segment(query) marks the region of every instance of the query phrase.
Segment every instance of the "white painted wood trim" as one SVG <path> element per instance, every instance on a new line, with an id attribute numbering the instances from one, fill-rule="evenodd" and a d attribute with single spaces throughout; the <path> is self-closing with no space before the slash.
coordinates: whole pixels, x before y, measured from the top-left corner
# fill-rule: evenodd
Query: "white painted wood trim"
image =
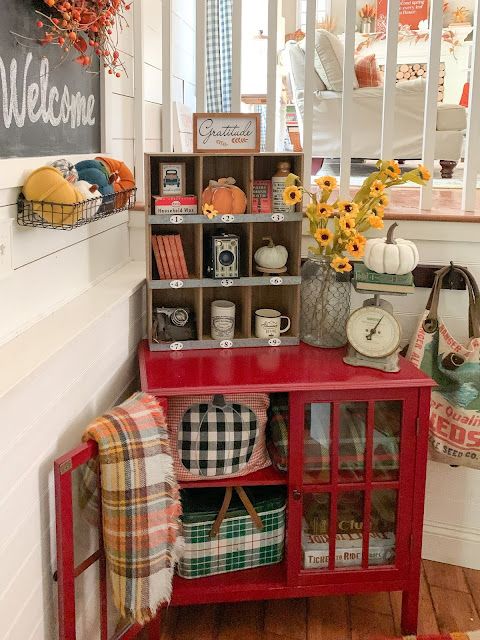
<path id="1" fill-rule="evenodd" d="M 235 113 L 241 112 L 241 75 L 242 41 L 242 0 L 232 0 L 232 82 L 231 105 L 231 111 Z"/>
<path id="2" fill-rule="evenodd" d="M 167 152 L 172 152 L 173 148 L 173 139 L 172 112 L 173 108 L 172 97 L 172 36 L 172 0 L 162 0 L 162 142 L 162 151 Z"/>
<path id="3" fill-rule="evenodd" d="M 101 152 L 105 154 L 110 154 L 112 150 L 112 142 L 113 138 L 112 133 L 112 96 L 111 83 L 108 77 L 107 70 L 100 64 L 100 98 L 101 128 Z"/>
<path id="4" fill-rule="evenodd" d="M 435 153 L 436 124 L 438 105 L 438 84 L 442 38 L 443 14 L 441 2 L 432 2 L 430 10 L 430 28 L 428 70 L 425 103 L 422 158 L 423 164 L 433 172 Z M 433 180 L 430 180 L 421 191 L 420 209 L 431 210 L 433 201 Z"/>
<path id="5" fill-rule="evenodd" d="M 135 175 L 137 188 L 137 197 L 139 201 L 144 201 L 144 159 L 145 137 L 145 95 L 144 70 L 145 64 L 144 35 L 144 8 L 141 2 L 134 4 L 134 21 L 133 28 L 135 53 L 134 60 L 134 158 Z"/>
<path id="6" fill-rule="evenodd" d="M 400 0 L 389 0 L 388 5 L 387 28 L 386 52 L 384 82 L 383 111 L 382 118 L 382 132 L 381 151 L 382 159 L 391 159 L 393 155 L 394 127 L 395 99 L 396 75 L 397 52 L 398 42 L 399 8 Z"/>
<path id="7" fill-rule="evenodd" d="M 351 168 L 351 158 L 352 136 L 354 123 L 353 100 L 353 87 L 355 74 L 354 63 L 355 41 L 356 9 L 356 0 L 347 0 L 345 7 L 345 31 L 342 98 L 341 143 L 340 174 L 340 185 L 339 192 L 341 198 L 348 199 L 349 195 Z"/>
<path id="8" fill-rule="evenodd" d="M 206 2 L 203 0 L 196 0 L 196 112 L 206 112 Z"/>
<path id="9" fill-rule="evenodd" d="M 475 5 L 474 30 L 474 36 L 472 48 L 472 63 L 470 81 L 468 120 L 466 136 L 465 166 L 462 199 L 462 208 L 466 211 L 475 211 L 476 189 L 476 182 L 479 169 L 479 162 L 478 143 L 480 135 L 480 0 L 477 0 Z"/>
<path id="10" fill-rule="evenodd" d="M 314 66 L 314 57 L 316 10 L 316 0 L 306 0 L 307 4 L 306 19 L 305 77 L 304 88 L 304 107 L 303 130 L 304 173 L 304 181 L 306 185 L 310 185 L 311 181 L 312 152 L 313 144 L 313 80 L 315 71 Z"/>
<path id="11" fill-rule="evenodd" d="M 422 558 L 429 560 L 460 566 L 477 570 L 480 570 L 480 530 L 433 521 L 425 520 L 424 527 L 422 551 Z"/>
<path id="12" fill-rule="evenodd" d="M 277 110 L 280 106 L 279 104 L 277 72 L 278 32 L 278 25 L 279 17 L 281 13 L 280 0 L 270 0 L 268 14 L 268 32 L 267 55 L 267 97 L 266 120 L 266 151 L 273 152 L 275 151 L 277 136 Z"/>

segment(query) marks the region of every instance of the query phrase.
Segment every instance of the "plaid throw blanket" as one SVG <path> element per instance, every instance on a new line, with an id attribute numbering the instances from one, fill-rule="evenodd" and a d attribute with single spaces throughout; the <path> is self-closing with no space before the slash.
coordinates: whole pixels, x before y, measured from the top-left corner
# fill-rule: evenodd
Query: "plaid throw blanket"
<path id="1" fill-rule="evenodd" d="M 123 618 L 143 625 L 154 617 L 158 606 L 170 600 L 174 567 L 184 542 L 179 533 L 181 509 L 178 486 L 174 474 L 163 410 L 153 396 L 137 392 L 119 406 L 95 420 L 86 430 L 82 441 L 92 439 L 98 443 L 99 453 L 98 459 L 91 461 L 85 469 L 80 488 L 80 501 L 88 521 L 98 523 L 98 463 L 100 472 L 104 546 L 112 582 L 114 602 Z"/>

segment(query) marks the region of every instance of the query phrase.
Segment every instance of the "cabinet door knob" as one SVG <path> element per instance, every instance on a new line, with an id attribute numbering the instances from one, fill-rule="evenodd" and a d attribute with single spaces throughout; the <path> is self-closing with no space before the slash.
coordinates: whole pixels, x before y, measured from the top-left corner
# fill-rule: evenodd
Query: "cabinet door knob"
<path id="1" fill-rule="evenodd" d="M 298 500 L 300 500 L 302 496 L 302 494 L 300 490 L 296 489 L 294 489 L 292 493 L 293 499 Z"/>

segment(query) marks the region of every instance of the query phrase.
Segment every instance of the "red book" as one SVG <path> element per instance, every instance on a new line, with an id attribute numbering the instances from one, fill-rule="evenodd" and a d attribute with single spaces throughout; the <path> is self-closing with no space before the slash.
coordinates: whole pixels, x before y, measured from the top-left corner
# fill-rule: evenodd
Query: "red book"
<path id="1" fill-rule="evenodd" d="M 179 259 L 180 267 L 183 279 L 188 279 L 189 275 L 185 257 L 182 241 L 180 235 L 175 235 L 174 237 L 177 248 Z"/>
<path id="2" fill-rule="evenodd" d="M 168 270 L 170 275 L 170 279 L 175 279 L 177 278 L 175 265 L 171 248 L 169 240 L 169 236 L 162 236 L 162 238 L 168 266 Z"/>
<path id="3" fill-rule="evenodd" d="M 178 279 L 182 279 L 182 274 L 179 262 L 178 252 L 175 240 L 175 236 L 171 235 L 165 237 L 169 247 L 173 265 L 172 277 Z"/>
<path id="4" fill-rule="evenodd" d="M 165 275 L 165 279 L 172 279 L 168 261 L 167 257 L 166 248 L 164 240 L 164 236 L 157 236 L 157 241 Z"/>
<path id="5" fill-rule="evenodd" d="M 154 256 L 160 279 L 165 279 L 165 275 L 157 241 L 157 236 L 153 235 L 151 238 L 151 240 Z"/>

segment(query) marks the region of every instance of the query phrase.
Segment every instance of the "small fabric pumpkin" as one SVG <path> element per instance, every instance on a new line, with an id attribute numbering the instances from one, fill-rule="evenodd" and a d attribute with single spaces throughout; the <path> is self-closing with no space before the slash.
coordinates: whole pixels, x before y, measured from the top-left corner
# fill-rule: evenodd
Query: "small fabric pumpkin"
<path id="1" fill-rule="evenodd" d="M 103 163 L 110 175 L 110 180 L 116 193 L 135 188 L 135 179 L 133 174 L 126 164 L 122 161 L 107 157 L 98 157 L 95 159 Z M 129 198 L 129 193 L 119 193 L 119 195 L 115 197 L 115 207 L 120 208 L 125 207 Z"/>
<path id="2" fill-rule="evenodd" d="M 82 206 L 77 206 L 84 201 L 83 195 L 71 184 L 65 179 L 57 168 L 50 166 L 45 166 L 37 169 L 30 174 L 23 186 L 23 193 L 26 199 L 33 202 L 32 207 L 35 213 L 42 217 L 46 222 L 55 226 L 70 225 L 76 223 L 82 214 Z"/>
<path id="3" fill-rule="evenodd" d="M 269 243 L 265 246 L 261 247 L 255 252 L 254 257 L 255 263 L 262 268 L 271 269 L 282 269 L 286 265 L 288 258 L 288 251 L 283 245 L 275 245 L 271 237 L 262 238 Z"/>
<path id="4" fill-rule="evenodd" d="M 82 195 L 85 201 L 83 208 L 88 217 L 92 217 L 97 214 L 102 204 L 102 196 L 96 184 L 91 184 L 82 180 L 76 182 L 74 186 Z"/>
<path id="5" fill-rule="evenodd" d="M 111 210 L 114 206 L 114 189 L 109 180 L 109 175 L 105 166 L 97 160 L 85 160 L 76 164 L 76 168 L 78 172 L 79 179 L 87 182 L 91 184 L 96 184 L 103 198 L 103 205 L 105 210 Z"/>
<path id="6" fill-rule="evenodd" d="M 64 158 L 54 161 L 50 166 L 57 168 L 65 179 L 70 183 L 74 183 L 78 181 L 78 173 L 76 169 L 74 164 Z"/>
<path id="7" fill-rule="evenodd" d="M 395 240 L 393 238 L 394 230 L 398 226 L 396 222 L 390 226 L 387 233 L 387 237 L 370 239 L 366 243 L 364 259 L 364 263 L 367 268 L 377 273 L 381 273 L 401 275 L 409 273 L 416 267 L 419 261 L 419 254 L 417 248 L 413 242 L 399 238 Z"/>
<path id="8" fill-rule="evenodd" d="M 202 204 L 213 205 L 214 209 L 220 214 L 243 214 L 247 206 L 247 201 L 245 193 L 235 185 L 235 179 L 231 177 L 226 178 L 221 178 L 217 181 L 211 180 L 203 192 L 202 199 Z"/>

